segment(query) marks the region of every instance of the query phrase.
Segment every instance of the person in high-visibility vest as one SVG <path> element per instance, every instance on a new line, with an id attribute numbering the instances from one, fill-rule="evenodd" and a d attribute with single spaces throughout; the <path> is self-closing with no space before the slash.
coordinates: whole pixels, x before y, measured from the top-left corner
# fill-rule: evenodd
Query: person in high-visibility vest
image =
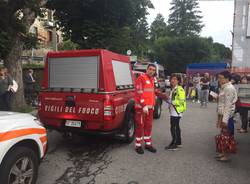
<path id="1" fill-rule="evenodd" d="M 147 68 L 146 73 L 139 76 L 135 83 L 135 121 L 136 125 L 135 138 L 136 136 L 135 145 L 135 149 L 138 154 L 143 154 L 144 152 L 143 148 L 142 147 L 143 139 L 145 143 L 145 149 L 155 154 L 157 150 L 153 147 L 152 142 L 152 136 L 151 138 L 152 129 L 153 113 L 155 102 L 155 92 L 156 94 L 154 83 L 154 77 L 156 73 L 156 66 L 153 64 L 149 64 Z M 159 93 L 161 92 L 156 92 Z"/>
<path id="2" fill-rule="evenodd" d="M 179 75 L 173 74 L 172 73 L 170 81 L 172 90 L 171 91 L 168 101 L 170 114 L 170 122 L 171 126 L 170 131 L 171 131 L 172 139 L 171 143 L 166 147 L 164 148 L 167 150 L 176 150 L 176 149 L 181 147 L 182 145 L 181 137 L 180 120 L 182 116 L 183 112 L 187 111 L 186 110 L 186 96 L 185 91 L 180 84 L 181 82 L 181 78 Z"/>

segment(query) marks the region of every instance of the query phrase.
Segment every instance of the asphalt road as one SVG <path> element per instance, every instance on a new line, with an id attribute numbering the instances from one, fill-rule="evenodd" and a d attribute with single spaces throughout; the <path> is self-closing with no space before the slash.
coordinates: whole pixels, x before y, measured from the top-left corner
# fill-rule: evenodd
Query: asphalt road
<path id="1" fill-rule="evenodd" d="M 183 148 L 177 151 L 167 151 L 163 148 L 170 142 L 171 138 L 169 128 L 169 114 L 164 104 L 162 118 L 154 121 L 153 129 L 153 135 L 154 145 L 159 151 L 155 154 L 147 152 L 143 155 L 138 155 L 134 152 L 134 144 L 126 145 L 118 141 L 103 137 L 77 137 L 73 140 L 64 140 L 61 135 L 54 131 L 48 133 L 49 137 L 49 150 L 45 158 L 40 167 L 38 180 L 37 184 L 250 184 L 250 133 L 244 134 L 236 134 L 236 138 L 238 143 L 238 153 L 232 156 L 232 163 L 219 163 L 214 158 L 215 153 L 214 136 L 219 133 L 215 126 L 216 119 L 215 104 L 209 104 L 208 109 L 201 109 L 198 104 L 189 103 L 187 111 L 181 121 L 181 125 L 183 142 Z M 237 122 L 236 127 L 241 126 Z"/>

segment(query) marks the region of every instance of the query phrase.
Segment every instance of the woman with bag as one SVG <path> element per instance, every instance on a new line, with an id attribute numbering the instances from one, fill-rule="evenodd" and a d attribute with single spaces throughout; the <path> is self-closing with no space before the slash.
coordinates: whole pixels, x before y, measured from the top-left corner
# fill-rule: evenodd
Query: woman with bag
<path id="1" fill-rule="evenodd" d="M 170 80 L 172 89 L 169 97 L 167 103 L 169 104 L 170 118 L 171 127 L 170 129 L 172 137 L 172 140 L 170 144 L 166 147 L 164 148 L 167 150 L 177 150 L 177 148 L 181 148 L 182 146 L 181 133 L 180 124 L 180 120 L 182 116 L 182 113 L 185 112 L 186 108 L 186 97 L 185 90 L 179 85 L 181 82 L 181 77 L 175 74 L 172 74 Z"/>
<path id="2" fill-rule="evenodd" d="M 230 153 L 235 153 L 236 151 L 236 146 L 234 138 L 234 120 L 235 104 L 237 100 L 237 93 L 235 87 L 231 84 L 230 79 L 231 81 L 231 75 L 229 71 L 224 71 L 220 73 L 218 77 L 221 87 L 218 98 L 218 109 L 217 107 L 218 118 L 217 127 L 221 129 L 220 134 L 215 137 L 216 141 L 216 149 L 218 153 L 216 157 L 217 161 L 223 162 L 227 162 L 230 161 L 229 156 Z"/>

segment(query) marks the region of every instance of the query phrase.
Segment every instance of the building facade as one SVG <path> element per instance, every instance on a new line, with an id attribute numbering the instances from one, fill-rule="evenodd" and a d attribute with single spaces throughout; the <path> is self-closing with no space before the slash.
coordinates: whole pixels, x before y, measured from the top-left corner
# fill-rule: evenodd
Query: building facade
<path id="1" fill-rule="evenodd" d="M 232 64 L 232 68 L 233 72 L 235 72 L 245 74 L 250 74 L 250 0 L 235 0 L 234 22 L 233 33 L 233 45 Z"/>
<path id="2" fill-rule="evenodd" d="M 53 16 L 53 11 L 49 10 L 46 10 L 43 17 L 38 17 L 30 28 L 29 32 L 35 35 L 38 39 L 39 45 L 37 49 L 25 50 L 23 54 L 22 60 L 30 62 L 30 60 L 44 61 L 43 60 L 44 56 L 46 55 L 48 51 L 55 50 L 57 50 L 57 46 L 61 41 L 62 43 L 62 34 L 61 32 L 57 30 Z"/>

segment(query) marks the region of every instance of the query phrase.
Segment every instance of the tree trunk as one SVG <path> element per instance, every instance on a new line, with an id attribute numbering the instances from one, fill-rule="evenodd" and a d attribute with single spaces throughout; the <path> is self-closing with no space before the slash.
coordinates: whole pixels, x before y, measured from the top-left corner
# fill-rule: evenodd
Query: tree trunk
<path id="1" fill-rule="evenodd" d="M 22 54 L 23 46 L 24 44 L 22 40 L 20 35 L 17 35 L 13 40 L 13 46 L 4 64 L 7 68 L 10 74 L 13 78 L 18 84 L 18 91 L 14 94 L 12 95 L 11 102 L 11 109 L 14 110 L 20 109 L 22 107 L 26 105 L 24 97 L 23 77 L 22 74 L 22 62 L 20 61 L 20 57 Z"/>

